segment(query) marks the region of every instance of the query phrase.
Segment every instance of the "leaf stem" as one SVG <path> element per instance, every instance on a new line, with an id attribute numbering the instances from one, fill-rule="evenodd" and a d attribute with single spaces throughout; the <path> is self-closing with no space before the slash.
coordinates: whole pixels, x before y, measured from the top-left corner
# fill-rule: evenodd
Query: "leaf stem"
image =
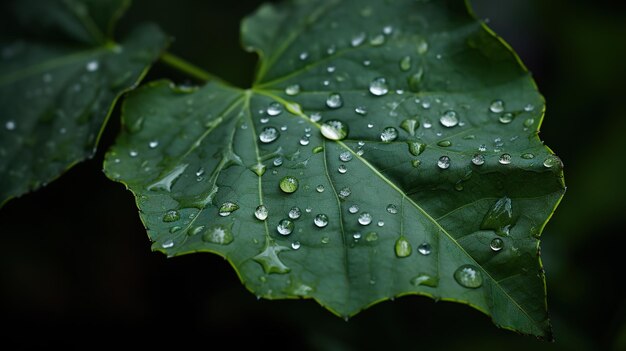
<path id="1" fill-rule="evenodd" d="M 210 81 L 215 81 L 223 83 L 227 83 L 224 80 L 202 69 L 175 55 L 168 52 L 164 52 L 160 58 L 161 62 L 191 77 L 205 82 Z"/>

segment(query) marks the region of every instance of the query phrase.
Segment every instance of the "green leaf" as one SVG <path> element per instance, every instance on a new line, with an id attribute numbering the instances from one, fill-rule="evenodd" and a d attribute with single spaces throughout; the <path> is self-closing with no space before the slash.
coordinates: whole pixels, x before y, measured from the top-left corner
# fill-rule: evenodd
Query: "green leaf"
<path id="1" fill-rule="evenodd" d="M 0 40 L 0 206 L 11 198 L 36 189 L 51 181 L 73 165 L 93 155 L 104 125 L 117 99 L 138 83 L 166 45 L 167 39 L 159 29 L 151 25 L 139 26 L 120 43 L 114 42 L 112 36 L 113 24 L 128 5 L 129 1 L 63 0 L 47 1 L 21 0 L 5 4 L 13 15 L 10 32 L 4 34 Z"/>
<path id="2" fill-rule="evenodd" d="M 195 89 L 177 87 L 163 80 L 134 91 L 122 109 L 125 129 L 106 157 L 105 170 L 110 178 L 125 183 L 134 194 L 154 249 L 172 256 L 196 252 L 214 252 L 229 260 L 248 289 L 262 298 L 313 298 L 337 315 L 348 317 L 373 304 L 400 295 L 416 294 L 467 304 L 491 316 L 496 325 L 545 338 L 552 338 L 546 309 L 545 282 L 538 251 L 540 233 L 564 192 L 561 163 L 536 136 L 544 111 L 544 102 L 530 76 L 509 47 L 469 14 L 463 1 L 328 1 L 294 1 L 280 5 L 265 5 L 242 23 L 243 44 L 262 58 L 254 85 L 249 91 L 214 83 Z"/>

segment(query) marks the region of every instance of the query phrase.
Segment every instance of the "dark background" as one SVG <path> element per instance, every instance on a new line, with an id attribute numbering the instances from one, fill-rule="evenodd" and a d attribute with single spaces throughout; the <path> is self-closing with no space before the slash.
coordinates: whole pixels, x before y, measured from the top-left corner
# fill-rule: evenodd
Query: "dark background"
<path id="1" fill-rule="evenodd" d="M 626 126 L 626 2 L 545 0 L 473 0 L 478 17 L 489 20 L 489 26 L 509 42 L 533 74 L 547 101 L 547 113 L 540 136 L 564 161 L 568 189 L 563 202 L 543 233 L 542 250 L 548 285 L 548 301 L 557 340 L 551 344 L 494 327 L 488 317 L 464 305 L 434 301 L 423 297 L 405 297 L 381 303 L 345 322 L 311 301 L 260 301 L 243 287 L 227 262 L 212 254 L 198 254 L 168 259 L 162 254 L 152 253 L 130 192 L 105 178 L 101 170 L 104 151 L 110 146 L 120 126 L 116 109 L 95 158 L 79 165 L 44 189 L 9 202 L 0 212 L 0 347 L 11 349 L 57 346 L 86 349 L 118 347 L 167 348 L 181 346 L 215 349 L 217 340 L 232 349 L 250 343 L 262 348 L 310 350 L 424 349 L 467 350 L 626 350 L 626 273 L 624 235 L 626 208 L 625 184 Z M 261 1 L 137 0 L 119 27 L 120 35 L 137 22 L 152 20 L 176 38 L 170 51 L 243 87 L 250 83 L 256 58 L 239 49 L 239 20 L 256 8 Z M 182 84 L 185 78 L 158 63 L 146 79 L 169 77 Z"/>

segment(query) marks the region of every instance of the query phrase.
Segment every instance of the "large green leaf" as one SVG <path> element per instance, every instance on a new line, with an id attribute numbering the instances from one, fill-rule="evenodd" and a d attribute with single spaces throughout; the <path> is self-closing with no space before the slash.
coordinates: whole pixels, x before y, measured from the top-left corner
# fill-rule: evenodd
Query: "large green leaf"
<path id="1" fill-rule="evenodd" d="M 113 24 L 127 6 L 129 1 L 63 0 L 45 1 L 21 0 L 3 4 L 3 19 L 11 24 L 0 40 L 0 206 L 11 198 L 38 188 L 57 177 L 72 165 L 93 155 L 104 124 L 117 98 L 124 92 L 135 86 L 165 46 L 167 39 L 157 27 L 149 25 L 140 26 L 120 43 L 114 42 L 112 36 Z"/>
<path id="2" fill-rule="evenodd" d="M 246 91 L 214 82 L 193 90 L 159 80 L 132 93 L 123 108 L 124 131 L 106 157 L 105 170 L 110 178 L 125 183 L 134 194 L 154 249 L 172 256 L 196 252 L 212 252 L 228 258 L 247 288 L 262 298 L 313 298 L 338 315 L 349 317 L 368 306 L 391 297 L 414 294 L 468 304 L 491 316 L 498 326 L 548 338 L 552 336 L 545 303 L 545 283 L 539 256 L 539 235 L 563 193 L 562 164 L 537 137 L 545 106 L 530 76 L 509 47 L 470 15 L 463 1 L 300 1 L 264 6 L 242 23 L 243 45 L 262 56 L 254 87 Z M 337 122 L 346 126 L 347 138 L 337 128 Z"/>

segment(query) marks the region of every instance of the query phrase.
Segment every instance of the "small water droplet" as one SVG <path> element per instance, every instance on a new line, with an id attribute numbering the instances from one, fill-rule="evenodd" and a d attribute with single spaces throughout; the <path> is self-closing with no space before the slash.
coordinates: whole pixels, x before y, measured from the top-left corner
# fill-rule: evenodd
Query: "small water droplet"
<path id="1" fill-rule="evenodd" d="M 210 227 L 206 230 L 202 236 L 203 241 L 215 244 L 223 245 L 227 245 L 231 243 L 234 239 L 233 233 L 229 227 L 222 225 L 218 225 Z"/>
<path id="2" fill-rule="evenodd" d="M 228 201 L 222 204 L 219 209 L 219 215 L 223 217 L 229 216 L 232 212 L 236 211 L 239 207 L 236 203 Z"/>
<path id="3" fill-rule="evenodd" d="M 380 137 L 381 141 L 387 143 L 394 141 L 398 138 L 398 130 L 393 127 L 387 127 L 381 132 Z"/>
<path id="4" fill-rule="evenodd" d="M 428 110 L 426 109 L 430 109 L 431 105 L 431 103 L 427 101 L 423 101 L 421 104 L 422 108 Z"/>
<path id="5" fill-rule="evenodd" d="M 359 224 L 364 225 L 368 225 L 372 222 L 372 218 L 371 214 L 367 212 L 363 212 L 363 213 L 359 215 L 358 220 Z M 358 211 L 358 206 L 357 209 Z"/>
<path id="6" fill-rule="evenodd" d="M 351 152 L 347 151 L 344 151 L 340 153 L 339 158 L 342 162 L 347 162 L 351 161 L 353 157 Z"/>
<path id="7" fill-rule="evenodd" d="M 276 140 L 280 135 L 280 133 L 276 128 L 272 127 L 264 127 L 259 135 L 259 140 L 263 143 L 270 143 Z"/>
<path id="8" fill-rule="evenodd" d="M 344 200 L 351 195 L 351 189 L 347 187 L 343 187 L 339 192 L 338 195 L 341 200 Z"/>
<path id="9" fill-rule="evenodd" d="M 155 149 L 157 146 L 158 148 L 159 142 L 157 140 L 152 140 L 154 141 L 150 141 L 148 145 L 150 147 L 148 148 Z"/>
<path id="10" fill-rule="evenodd" d="M 129 156 L 132 157 L 136 157 L 138 156 L 138 152 L 135 150 L 130 150 L 129 152 Z"/>
<path id="11" fill-rule="evenodd" d="M 283 108 L 281 104 L 277 102 L 271 102 L 267 108 L 266 111 L 269 116 L 277 116 L 279 115 L 283 112 Z"/>
<path id="12" fill-rule="evenodd" d="M 12 120 L 10 120 L 5 123 L 5 129 L 11 131 L 16 129 L 16 123 Z"/>
<path id="13" fill-rule="evenodd" d="M 263 221 L 267 219 L 269 213 L 267 207 L 263 205 L 259 205 L 256 209 L 254 213 L 255 217 L 259 220 Z"/>
<path id="14" fill-rule="evenodd" d="M 285 93 L 290 96 L 294 96 L 300 93 L 301 87 L 300 89 L 300 85 L 296 84 L 292 84 L 294 85 L 290 85 L 285 88 Z"/>
<path id="15" fill-rule="evenodd" d="M 279 234 L 286 236 L 291 234 L 293 231 L 295 227 L 294 223 L 289 219 L 282 219 L 277 226 L 277 230 Z"/>
<path id="16" fill-rule="evenodd" d="M 308 137 L 304 136 L 299 140 L 299 144 L 303 146 L 305 146 L 309 145 L 310 141 L 310 139 Z"/>
<path id="17" fill-rule="evenodd" d="M 382 220 L 379 220 L 377 223 L 377 224 L 379 227 L 383 227 L 385 224 L 386 223 Z"/>
<path id="18" fill-rule="evenodd" d="M 168 210 L 164 215 L 162 220 L 164 221 L 162 222 L 172 222 L 176 221 L 180 219 L 180 213 L 176 210 Z"/>
<path id="19" fill-rule="evenodd" d="M 294 207 L 291 208 L 288 213 L 288 217 L 291 219 L 296 219 L 300 218 L 302 212 L 301 211 L 299 207 L 294 206 Z"/>
<path id="20" fill-rule="evenodd" d="M 416 156 L 420 156 L 418 155 L 422 154 L 426 147 L 426 145 L 422 143 L 415 141 L 408 141 L 407 143 L 409 148 L 409 152 L 413 155 Z"/>
<path id="21" fill-rule="evenodd" d="M 490 246 L 491 250 L 495 252 L 501 251 L 504 246 L 504 241 L 500 238 L 495 238 L 491 241 Z"/>
<path id="22" fill-rule="evenodd" d="M 545 159 L 543 163 L 543 166 L 547 168 L 551 168 L 556 167 L 562 168 L 562 161 L 555 155 L 551 155 Z"/>
<path id="23" fill-rule="evenodd" d="M 312 113 L 310 116 L 311 121 L 316 123 L 320 121 L 322 117 L 320 113 L 318 112 L 314 112 L 316 113 Z"/>
<path id="24" fill-rule="evenodd" d="M 454 273 L 454 277 L 457 282 L 462 286 L 468 288 L 477 288 L 481 286 L 483 282 L 482 274 L 475 266 L 466 264 L 459 267 Z"/>
<path id="25" fill-rule="evenodd" d="M 377 78 L 376 78 L 370 82 L 369 89 L 370 93 L 376 96 L 382 96 L 387 94 L 389 90 L 387 83 L 385 78 L 381 77 Z"/>
<path id="26" fill-rule="evenodd" d="M 357 47 L 361 45 L 364 41 L 366 37 L 366 34 L 362 32 L 358 34 L 352 38 L 350 43 L 352 47 Z"/>
<path id="27" fill-rule="evenodd" d="M 415 168 L 417 168 L 421 165 L 421 161 L 417 159 L 411 161 L 411 165 Z"/>
<path id="28" fill-rule="evenodd" d="M 368 232 L 365 236 L 365 240 L 368 242 L 373 242 L 378 240 L 378 234 L 375 232 Z"/>
<path id="29" fill-rule="evenodd" d="M 308 52 L 301 52 L 298 57 L 302 61 L 306 60 L 309 56 Z"/>
<path id="30" fill-rule="evenodd" d="M 452 145 L 451 141 L 447 140 L 442 140 L 437 143 L 438 146 L 443 147 L 448 147 Z"/>
<path id="31" fill-rule="evenodd" d="M 312 151 L 315 154 L 322 152 L 324 149 L 324 147 L 322 146 L 317 146 L 313 148 Z"/>
<path id="32" fill-rule="evenodd" d="M 317 192 L 320 193 L 324 192 L 325 188 L 324 186 L 320 184 L 320 185 L 317 186 L 316 189 Z"/>
<path id="33" fill-rule="evenodd" d="M 509 165 L 511 162 L 512 158 L 510 154 L 504 153 L 506 154 L 502 154 L 499 159 L 498 162 L 503 165 Z"/>
<path id="34" fill-rule="evenodd" d="M 348 134 L 348 126 L 342 122 L 338 120 L 328 120 L 323 123 L 320 128 L 322 135 L 326 138 L 330 140 L 342 140 L 346 138 Z"/>
<path id="35" fill-rule="evenodd" d="M 299 183 L 297 179 L 295 177 L 291 176 L 285 176 L 280 180 L 279 185 L 280 188 L 283 192 L 288 193 L 294 193 L 298 188 Z"/>
<path id="36" fill-rule="evenodd" d="M 322 237 L 321 242 L 323 244 L 328 244 L 330 240 L 330 238 L 326 236 L 324 237 Z"/>
<path id="37" fill-rule="evenodd" d="M 478 166 L 480 166 L 484 164 L 485 163 L 485 159 L 484 155 L 480 154 L 475 154 L 472 158 L 471 162 L 475 165 Z"/>
<path id="38" fill-rule="evenodd" d="M 276 157 L 273 161 L 272 164 L 276 167 L 280 167 L 283 163 L 284 162 L 283 158 L 279 156 L 280 157 Z"/>
<path id="39" fill-rule="evenodd" d="M 493 100 L 489 108 L 490 111 L 494 113 L 502 113 L 504 110 L 504 102 L 501 100 Z"/>
<path id="40" fill-rule="evenodd" d="M 438 159 L 437 166 L 441 169 L 448 169 L 450 166 L 450 158 L 447 156 L 442 156 Z"/>
<path id="41" fill-rule="evenodd" d="M 391 25 L 387 25 L 383 27 L 383 33 L 386 35 L 388 35 L 392 34 L 394 29 L 393 28 Z"/>
<path id="42" fill-rule="evenodd" d="M 485 144 L 481 144 L 478 148 L 478 151 L 483 152 L 487 151 L 487 148 Z"/>
<path id="43" fill-rule="evenodd" d="M 387 212 L 391 214 L 396 214 L 398 213 L 398 209 L 396 205 L 392 204 L 389 204 L 386 208 Z"/>
<path id="44" fill-rule="evenodd" d="M 345 174 L 347 171 L 347 167 L 343 164 L 338 167 L 338 172 L 341 174 Z"/>
<path id="45" fill-rule="evenodd" d="M 198 226 L 192 227 L 188 229 L 187 233 L 189 236 L 193 236 L 198 234 L 202 232 L 205 228 L 205 226 L 204 225 L 200 225 Z"/>
<path id="46" fill-rule="evenodd" d="M 432 287 L 437 287 L 438 285 L 438 279 L 429 275 L 425 274 L 418 274 L 418 275 L 411 279 L 410 283 L 415 286 L 420 286 L 420 285 Z"/>
<path id="47" fill-rule="evenodd" d="M 317 227 L 322 228 L 327 226 L 328 224 L 328 216 L 325 214 L 318 214 L 314 219 L 314 223 Z"/>
<path id="48" fill-rule="evenodd" d="M 425 243 L 420 244 L 417 249 L 420 254 L 426 256 L 430 254 L 431 254 L 432 250 L 431 246 L 429 243 L 423 242 Z"/>
<path id="49" fill-rule="evenodd" d="M 419 123 L 417 120 L 413 119 L 406 119 L 401 122 L 400 127 L 412 136 L 415 135 L 415 130 L 419 127 Z"/>
<path id="50" fill-rule="evenodd" d="M 524 111 L 529 112 L 533 111 L 534 110 L 534 106 L 531 104 L 527 104 L 526 106 L 525 104 Z"/>
<path id="51" fill-rule="evenodd" d="M 526 159 L 533 159 L 535 157 L 534 154 L 530 153 L 525 153 L 521 155 L 521 158 Z"/>
<path id="52" fill-rule="evenodd" d="M 428 50 L 428 48 L 429 46 L 427 41 L 422 38 L 419 38 L 417 44 L 417 52 L 421 55 L 425 54 Z"/>
<path id="53" fill-rule="evenodd" d="M 445 127 L 450 128 L 455 126 L 458 125 L 459 121 L 456 112 L 452 110 L 449 110 L 443 113 L 440 117 L 440 123 Z"/>
<path id="54" fill-rule="evenodd" d="M 94 60 L 95 61 L 91 61 L 86 64 L 86 70 L 89 72 L 94 72 L 98 70 L 99 68 L 99 62 Z"/>
<path id="55" fill-rule="evenodd" d="M 399 64 L 401 70 L 403 71 L 407 71 L 411 69 L 411 58 L 410 56 L 406 56 L 402 58 Z"/>
<path id="56" fill-rule="evenodd" d="M 357 232 L 352 235 L 352 236 L 354 240 L 358 240 L 361 239 L 362 236 L 361 233 Z"/>
<path id="57" fill-rule="evenodd" d="M 355 204 L 351 205 L 348 209 L 348 211 L 352 214 L 356 214 L 359 210 L 359 209 L 358 205 Z"/>
<path id="58" fill-rule="evenodd" d="M 398 238 L 395 244 L 395 252 L 396 256 L 400 258 L 404 258 L 410 256 L 412 252 L 412 247 L 408 240 L 403 237 L 399 237 L 401 238 Z"/>
<path id="59" fill-rule="evenodd" d="M 262 164 L 256 164 L 251 167 L 251 170 L 260 177 L 264 174 L 266 170 L 266 166 Z"/>
<path id="60" fill-rule="evenodd" d="M 174 241 L 171 239 L 169 239 L 167 240 L 161 244 L 162 248 L 166 249 L 168 248 L 172 248 L 174 245 Z"/>
<path id="61" fill-rule="evenodd" d="M 367 115 L 367 108 L 364 106 L 357 106 L 355 109 L 355 113 L 359 114 L 359 115 L 363 116 Z"/>
<path id="62" fill-rule="evenodd" d="M 370 38 L 370 41 L 369 41 L 372 46 L 379 46 L 384 44 L 385 42 L 385 37 L 381 34 L 379 34 L 375 36 Z"/>
<path id="63" fill-rule="evenodd" d="M 305 209 L 305 210 L 307 213 L 311 213 L 312 211 L 312 206 L 311 208 L 310 206 Z"/>
<path id="64" fill-rule="evenodd" d="M 291 246 L 293 250 L 297 250 L 300 249 L 301 245 L 302 244 L 298 241 L 294 241 L 296 242 L 292 242 Z"/>

